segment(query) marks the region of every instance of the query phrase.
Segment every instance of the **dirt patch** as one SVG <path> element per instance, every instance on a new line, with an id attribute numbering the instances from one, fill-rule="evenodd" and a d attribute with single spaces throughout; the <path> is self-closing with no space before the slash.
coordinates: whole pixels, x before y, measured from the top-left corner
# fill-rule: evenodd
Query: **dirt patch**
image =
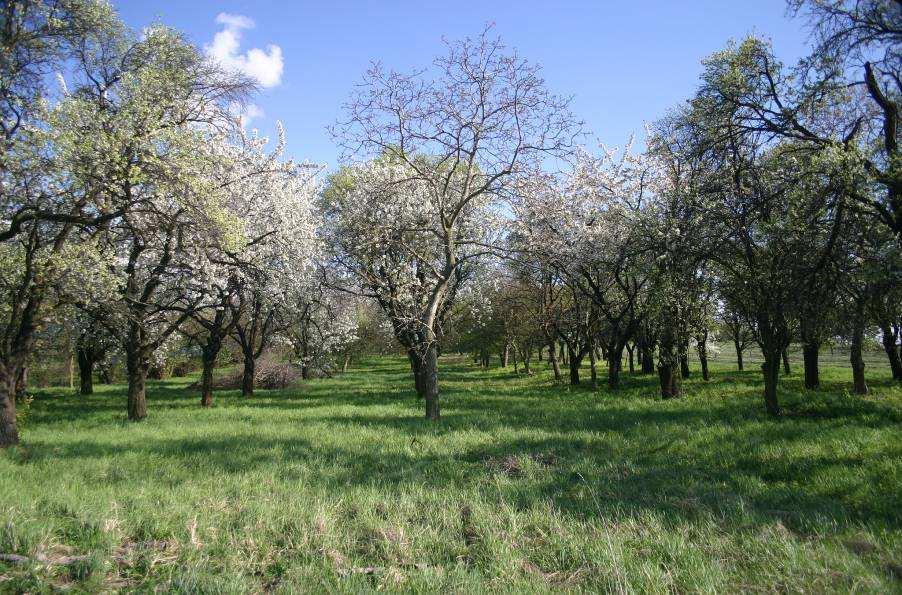
<path id="1" fill-rule="evenodd" d="M 524 472 L 522 461 L 524 457 L 512 454 L 500 458 L 492 457 L 486 458 L 484 462 L 489 469 L 513 477 L 523 476 Z M 557 456 L 552 453 L 529 453 L 525 458 L 542 467 L 553 467 L 557 464 L 558 460 Z"/>

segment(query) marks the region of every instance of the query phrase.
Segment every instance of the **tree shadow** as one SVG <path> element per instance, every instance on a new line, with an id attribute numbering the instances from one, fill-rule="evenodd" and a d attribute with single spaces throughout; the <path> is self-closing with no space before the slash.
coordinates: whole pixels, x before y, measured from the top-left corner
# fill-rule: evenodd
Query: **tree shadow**
<path id="1" fill-rule="evenodd" d="M 291 423 L 322 426 L 331 434 L 320 441 L 298 435 L 278 438 L 255 432 L 251 422 L 236 420 L 223 435 L 221 426 L 207 427 L 209 416 L 198 406 L 196 394 L 177 383 L 155 383 L 148 389 L 151 413 L 192 411 L 198 434 L 185 437 L 146 436 L 128 443 L 128 452 L 170 471 L 145 478 L 175 487 L 196 477 L 224 477 L 278 465 L 278 474 L 288 482 L 305 478 L 336 494 L 349 487 L 384 488 L 387 492 L 422 487 L 480 490 L 524 510 L 544 502 L 571 516 L 585 519 L 624 517 L 652 512 L 675 524 L 702 517 L 737 528 L 779 520 L 797 534 L 842 530 L 864 523 L 894 530 L 902 528 L 902 490 L 886 490 L 895 479 L 879 476 L 896 470 L 902 455 L 899 441 L 868 447 L 861 437 L 874 430 L 902 431 L 902 410 L 890 403 L 850 397 L 828 389 L 814 393 L 790 389 L 785 393 L 786 416 L 774 420 L 763 414 L 757 373 L 730 373 L 707 384 L 693 379 L 686 387 L 698 394 L 666 403 L 646 394 L 657 386 L 655 377 L 629 376 L 618 393 L 554 385 L 546 375 L 510 378 L 506 372 L 480 370 L 453 359 L 443 372 L 443 421 L 434 425 L 423 418 L 400 359 L 361 367 L 344 377 L 307 383 L 285 391 L 260 391 L 254 398 L 243 398 L 235 391 L 218 393 L 215 409 L 306 411 Z M 104 388 L 92 397 L 74 397 L 66 391 L 44 391 L 34 402 L 29 424 L 64 423 L 91 414 L 94 426 L 110 426 L 110 417 L 125 415 L 122 388 Z M 22 465 L 116 459 L 122 452 L 122 441 L 98 439 L 84 431 L 74 440 L 61 442 L 55 438 L 28 440 L 29 455 Z M 354 439 L 343 445 L 335 436 L 352 436 L 361 428 L 392 439 L 385 444 Z M 127 470 L 102 479 L 109 484 L 135 480 Z M 707 398 L 708 392 L 731 391 L 721 398 Z M 836 453 L 832 444 L 858 444 Z M 478 440 L 457 440 L 476 433 Z"/>

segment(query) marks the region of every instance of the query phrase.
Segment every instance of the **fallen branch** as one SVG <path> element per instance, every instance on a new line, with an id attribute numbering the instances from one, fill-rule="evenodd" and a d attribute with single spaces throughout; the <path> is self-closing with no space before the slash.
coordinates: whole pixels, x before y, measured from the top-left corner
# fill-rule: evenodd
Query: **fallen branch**
<path id="1" fill-rule="evenodd" d="M 359 574 L 370 575 L 390 570 L 391 568 L 425 570 L 431 567 L 427 564 L 423 563 L 415 563 L 413 564 L 404 564 L 396 566 L 380 567 L 375 567 L 371 566 L 365 567 L 354 567 L 338 569 L 338 574 L 343 577 L 347 577 L 354 574 Z"/>
<path id="2" fill-rule="evenodd" d="M 32 558 L 17 554 L 0 554 L 0 561 L 18 565 L 25 565 L 34 562 L 41 564 L 48 565 L 66 566 L 85 561 L 90 557 L 86 555 L 63 556 L 52 558 L 42 554 L 37 554 Z"/>

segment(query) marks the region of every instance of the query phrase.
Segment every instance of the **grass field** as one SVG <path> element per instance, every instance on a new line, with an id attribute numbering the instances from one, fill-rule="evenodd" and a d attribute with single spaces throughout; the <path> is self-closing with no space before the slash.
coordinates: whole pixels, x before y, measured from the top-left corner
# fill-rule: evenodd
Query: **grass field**
<path id="1" fill-rule="evenodd" d="M 799 371 L 783 381 L 784 417 L 775 421 L 764 416 L 759 372 L 736 373 L 721 364 L 710 383 L 688 380 L 685 399 L 668 402 L 657 400 L 654 377 L 631 376 L 619 394 L 554 386 L 547 370 L 530 377 L 514 377 L 511 370 L 480 370 L 464 359 L 442 358 L 443 421 L 428 424 L 414 395 L 404 359 L 367 360 L 347 374 L 287 391 L 261 391 L 252 400 L 221 392 L 213 409 L 201 410 L 188 378 L 152 384 L 149 390 L 150 419 L 137 425 L 125 421 L 123 386 L 102 387 L 87 399 L 60 388 L 38 391 L 24 424 L 24 447 L 0 453 L 0 553 L 28 556 L 29 563 L 0 563 L 0 592 L 138 590 L 176 592 L 297 592 L 390 590 L 444 592 L 538 592 L 550 590 L 628 592 L 728 591 L 902 592 L 902 388 L 893 385 L 886 370 L 869 370 L 872 394 L 862 399 L 848 394 L 849 370 L 825 368 L 821 392 L 802 391 Z"/>

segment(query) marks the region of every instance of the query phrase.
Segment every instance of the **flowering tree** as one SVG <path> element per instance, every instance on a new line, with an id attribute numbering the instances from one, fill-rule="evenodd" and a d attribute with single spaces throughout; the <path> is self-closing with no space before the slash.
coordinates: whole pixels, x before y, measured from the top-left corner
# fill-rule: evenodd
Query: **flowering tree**
<path id="1" fill-rule="evenodd" d="M 482 266 L 475 269 L 473 274 L 462 289 L 450 315 L 450 334 L 457 350 L 471 352 L 475 361 L 484 367 L 488 367 L 493 353 L 498 353 L 502 367 L 506 367 L 509 359 L 510 339 L 505 325 L 502 296 L 504 289 L 500 270 L 494 266 Z"/>
<path id="2" fill-rule="evenodd" d="M 358 302 L 354 297 L 334 290 L 322 281 L 322 277 L 311 276 L 307 283 L 292 292 L 282 314 L 284 318 L 282 322 L 283 333 L 292 346 L 294 356 L 301 368 L 302 378 L 309 379 L 316 370 L 329 374 L 335 366 L 331 360 L 334 356 L 344 352 L 357 338 L 357 330 L 359 321 Z"/>
<path id="3" fill-rule="evenodd" d="M 17 388 L 24 385 L 26 363 L 35 346 L 35 337 L 42 318 L 49 312 L 53 295 L 52 281 L 60 281 L 72 270 L 67 265 L 67 244 L 74 232 L 85 227 L 95 228 L 115 215 L 98 207 L 97 197 L 70 183 L 61 170 L 48 120 L 52 115 L 46 83 L 49 74 L 71 59 L 74 63 L 85 63 L 84 56 L 93 52 L 108 35 L 116 33 L 120 26 L 107 4 L 93 1 L 9 0 L 0 7 L 0 45 L 3 49 L 0 59 L 0 224 L 0 258 L 2 265 L 0 325 L 0 447 L 16 444 L 19 439 L 16 425 L 15 400 Z"/>
<path id="4" fill-rule="evenodd" d="M 319 183 L 315 174 L 320 168 L 307 163 L 299 164 L 292 162 L 277 163 L 271 159 L 279 153 L 280 149 L 255 168 L 260 174 L 243 178 L 249 182 L 245 187 L 237 186 L 231 189 L 239 212 L 243 213 L 246 240 L 240 250 L 230 255 L 241 264 L 232 276 L 235 292 L 229 303 L 233 320 L 231 334 L 241 349 L 244 364 L 242 391 L 245 396 L 253 395 L 256 360 L 284 328 L 285 317 L 282 310 L 292 307 L 295 296 L 316 278 L 315 260 L 320 249 L 317 233 L 319 221 L 314 209 L 315 198 L 319 190 Z"/>
<path id="5" fill-rule="evenodd" d="M 797 152 L 824 153 L 830 159 L 842 159 L 885 190 L 879 193 L 864 191 L 852 184 L 846 188 L 848 199 L 902 239 L 902 208 L 898 142 L 899 97 L 902 63 L 898 49 L 902 30 L 902 10 L 896 2 L 831 0 L 790 0 L 790 7 L 809 18 L 816 45 L 811 55 L 793 68 L 787 68 L 777 59 L 770 43 L 752 36 L 718 53 L 708 59 L 701 92 L 710 102 L 730 111 L 733 124 L 720 127 L 717 133 L 724 137 L 754 136 L 793 142 Z"/>
<path id="6" fill-rule="evenodd" d="M 485 214 L 476 202 L 455 215 L 455 227 L 453 261 L 449 264 L 447 252 L 435 227 L 442 215 L 439 209 L 421 202 L 426 193 L 423 182 L 412 177 L 406 165 L 385 162 L 380 160 L 344 170 L 327 191 L 324 209 L 327 251 L 340 278 L 344 277 L 346 286 L 357 285 L 361 294 L 376 300 L 391 323 L 396 339 L 408 350 L 417 389 L 426 398 L 432 417 L 437 416 L 437 341 L 442 332 L 441 325 L 464 278 L 464 264 L 483 253 L 486 241 Z"/>
<path id="7" fill-rule="evenodd" d="M 475 269 L 460 295 L 459 302 L 452 312 L 452 326 L 456 332 L 458 348 L 473 351 L 481 365 L 488 367 L 493 350 L 499 355 L 501 367 L 507 367 L 512 357 L 515 371 L 523 364 L 525 373 L 531 373 L 530 365 L 533 357 L 544 344 L 540 312 L 542 311 L 541 292 L 533 286 L 529 277 L 521 274 L 507 263 L 489 262 Z"/>
<path id="8" fill-rule="evenodd" d="M 758 108 L 737 104 L 735 100 L 761 85 L 762 66 L 766 66 L 765 75 L 775 76 L 780 72 L 753 39 L 714 55 L 707 60 L 701 86 L 682 118 L 682 126 L 688 131 L 685 156 L 706 161 L 704 178 L 695 190 L 706 198 L 704 223 L 721 229 L 720 239 L 709 243 L 710 258 L 716 265 L 722 297 L 748 322 L 764 355 L 765 403 L 768 413 L 779 414 L 777 386 L 781 356 L 803 317 L 822 318 L 821 294 L 831 292 L 830 271 L 842 271 L 842 267 L 834 263 L 851 222 L 848 213 L 861 210 L 861 199 L 873 183 L 859 152 L 853 128 L 818 146 L 810 137 L 787 139 L 772 128 L 751 125 L 749 117 Z M 806 366 L 809 385 L 816 385 L 816 348 L 825 330 L 802 325 L 809 346 Z M 819 103 L 803 113 L 811 129 L 838 131 L 831 112 L 822 110 Z M 823 102 L 831 106 L 838 90 L 824 91 Z M 788 109 L 781 117 L 790 119 L 804 116 Z"/>
<path id="9" fill-rule="evenodd" d="M 629 145 L 622 151 L 605 148 L 598 158 L 584 151 L 578 152 L 574 167 L 565 180 L 559 180 L 547 175 L 536 175 L 519 186 L 514 208 L 517 218 L 517 233 L 533 253 L 541 253 L 543 258 L 552 263 L 566 279 L 566 284 L 590 301 L 594 313 L 585 308 L 580 311 L 579 318 L 596 320 L 597 331 L 589 332 L 579 344 L 568 342 L 571 352 L 571 381 L 578 381 L 578 363 L 586 354 L 594 356 L 594 344 L 600 339 L 608 361 L 608 387 L 619 387 L 622 355 L 628 340 L 636 334 L 644 313 L 648 272 L 644 255 L 637 247 L 642 214 L 652 195 L 651 164 L 641 155 L 633 153 Z"/>
<path id="10" fill-rule="evenodd" d="M 374 66 L 346 106 L 347 118 L 335 128 L 335 135 L 350 156 L 378 159 L 348 169 L 345 188 L 338 187 L 333 205 L 336 259 L 378 301 L 391 320 L 397 337 L 421 359 L 427 419 L 439 419 L 437 349 L 440 315 L 452 301 L 465 264 L 482 253 L 489 231 L 486 224 L 492 207 L 517 176 L 546 155 L 559 155 L 568 150 L 577 128 L 567 108 L 569 102 L 548 92 L 537 68 L 510 51 L 486 29 L 479 37 L 448 44 L 447 54 L 434 60 L 435 78 L 421 71 L 403 75 Z"/>
<path id="11" fill-rule="evenodd" d="M 119 279 L 116 301 L 91 300 L 83 304 L 116 335 L 125 350 L 128 375 L 128 418 L 138 421 L 146 416 L 145 381 L 151 357 L 196 309 L 207 306 L 205 293 L 197 290 L 217 277 L 219 256 L 246 239 L 234 211 L 230 211 L 222 179 L 214 175 L 229 156 L 222 151 L 232 120 L 227 108 L 250 88 L 245 79 L 224 73 L 171 30 L 153 26 L 137 41 L 127 36 L 113 39 L 103 52 L 93 57 L 86 79 L 62 102 L 55 117 L 62 131 L 57 141 L 67 172 L 90 195 L 100 197 L 103 209 L 117 212 L 98 237 L 109 270 Z"/>
<path id="12" fill-rule="evenodd" d="M 241 133 L 234 139 L 221 139 L 212 145 L 215 154 L 208 173 L 221 193 L 218 218 L 237 232 L 228 243 L 208 246 L 209 267 L 215 272 L 194 283 L 190 291 L 204 296 L 204 306 L 185 309 L 193 324 L 182 331 L 202 348 L 201 402 L 204 407 L 212 404 L 212 373 L 224 340 L 230 336 L 236 339 L 243 353 L 245 368 L 243 387 L 246 396 L 253 393 L 254 364 L 277 328 L 275 324 L 277 312 L 312 276 L 312 261 L 317 252 L 316 225 L 313 204 L 318 188 L 314 166 L 281 159 L 284 149 L 284 134 L 280 125 L 277 146 L 269 151 L 267 138 Z"/>
<path id="13" fill-rule="evenodd" d="M 95 368 L 103 362 L 109 352 L 115 348 L 115 339 L 100 322 L 94 319 L 82 310 L 78 310 L 73 320 L 76 331 L 75 340 L 76 355 L 79 371 L 80 382 L 79 387 L 80 394 L 84 395 L 93 394 L 93 379 Z"/>

